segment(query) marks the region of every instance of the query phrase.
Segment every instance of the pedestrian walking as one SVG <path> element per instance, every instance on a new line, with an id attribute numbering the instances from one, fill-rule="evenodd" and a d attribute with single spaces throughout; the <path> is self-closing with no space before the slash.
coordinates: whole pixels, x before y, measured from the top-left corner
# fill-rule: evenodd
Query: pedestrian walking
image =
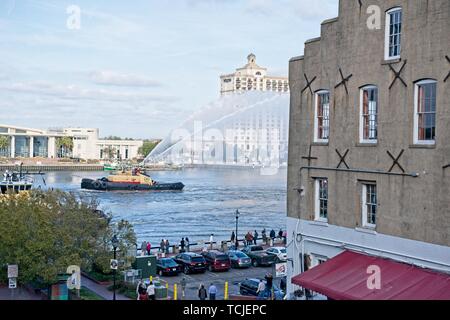
<path id="1" fill-rule="evenodd" d="M 205 288 L 203 284 L 201 284 L 201 285 L 198 292 L 198 296 L 200 300 L 206 300 L 208 296 L 207 294 L 207 290 Z"/>
<path id="2" fill-rule="evenodd" d="M 151 254 L 151 246 L 150 242 L 147 242 L 146 248 L 148 256 L 149 255 Z"/>
<path id="3" fill-rule="evenodd" d="M 258 230 L 254 230 L 253 241 L 254 241 L 254 245 L 257 245 L 257 240 L 259 235 L 257 231 Z"/>
<path id="4" fill-rule="evenodd" d="M 283 234 L 283 244 L 286 245 L 287 243 L 287 231 L 284 231 Z"/>
<path id="5" fill-rule="evenodd" d="M 184 253 L 185 251 L 185 242 L 184 238 L 182 238 L 180 243 L 181 253 Z"/>
<path id="6" fill-rule="evenodd" d="M 266 288 L 264 281 L 261 279 L 258 285 L 258 288 L 256 294 L 257 292 L 258 296 L 262 294 L 265 290 Z"/>
<path id="7" fill-rule="evenodd" d="M 185 297 L 186 283 L 186 279 L 187 278 L 183 277 L 180 283 L 180 284 L 182 291 L 182 295 L 183 299 Z"/>
<path id="8" fill-rule="evenodd" d="M 210 300 L 216 300 L 216 296 L 218 291 L 216 286 L 212 283 L 211 284 L 208 291 L 209 291 L 209 294 Z"/>
<path id="9" fill-rule="evenodd" d="M 212 233 L 210 236 L 210 242 L 209 240 L 210 244 L 210 248 L 212 251 L 213 247 L 214 241 L 214 236 Z"/>
<path id="10" fill-rule="evenodd" d="M 278 231 L 278 236 L 280 239 L 280 241 L 283 237 L 283 232 L 281 228 L 279 232 Z"/>
<path id="11" fill-rule="evenodd" d="M 166 255 L 167 254 L 169 254 L 170 244 L 168 239 L 166 239 L 165 244 Z"/>
<path id="12" fill-rule="evenodd" d="M 146 290 L 146 286 L 143 280 L 144 279 L 140 279 L 138 283 L 136 288 L 137 300 L 140 300 L 141 294 L 145 294 Z"/>
<path id="13" fill-rule="evenodd" d="M 148 287 L 147 288 L 146 292 L 147 294 L 148 300 L 155 300 L 155 287 L 152 281 L 151 281 Z"/>
<path id="14" fill-rule="evenodd" d="M 165 251 L 165 241 L 163 238 L 160 243 L 160 247 L 159 251 L 164 253 Z"/>
<path id="15" fill-rule="evenodd" d="M 230 238 L 232 246 L 235 242 L 236 236 L 234 231 L 232 231 L 231 238 Z"/>

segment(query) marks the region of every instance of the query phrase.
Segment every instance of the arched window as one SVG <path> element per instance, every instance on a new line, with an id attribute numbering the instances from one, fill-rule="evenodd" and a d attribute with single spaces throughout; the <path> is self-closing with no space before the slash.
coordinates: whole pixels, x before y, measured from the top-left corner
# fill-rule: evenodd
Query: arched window
<path id="1" fill-rule="evenodd" d="M 385 40 L 385 60 L 396 59 L 400 58 L 401 50 L 401 45 L 402 23 L 402 7 L 398 7 L 390 9 L 386 13 Z"/>
<path id="2" fill-rule="evenodd" d="M 437 94 L 437 84 L 436 80 L 430 79 L 422 80 L 415 83 L 415 92 L 414 115 L 414 144 L 435 144 L 436 130 L 436 110 L 437 106 L 436 102 Z"/>
<path id="3" fill-rule="evenodd" d="M 314 131 L 315 142 L 328 142 L 330 131 L 330 92 L 327 90 L 322 90 L 315 93 L 315 116 L 314 123 L 315 133 Z"/>
<path id="4" fill-rule="evenodd" d="M 378 135 L 378 87 L 371 85 L 361 88 L 360 95 L 360 143 L 377 143 Z"/>

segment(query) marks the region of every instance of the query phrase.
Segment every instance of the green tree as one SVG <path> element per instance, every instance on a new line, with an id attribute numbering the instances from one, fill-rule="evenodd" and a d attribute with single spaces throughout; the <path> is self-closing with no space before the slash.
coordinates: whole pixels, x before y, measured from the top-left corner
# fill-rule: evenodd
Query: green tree
<path id="1" fill-rule="evenodd" d="M 3 153 L 3 155 L 8 156 L 10 156 L 6 154 L 6 152 L 10 146 L 10 138 L 6 136 L 0 136 L 0 157 Z"/>
<path id="2" fill-rule="evenodd" d="M 136 244 L 136 237 L 132 227 L 126 220 L 115 224 L 111 222 L 111 216 L 103 214 L 98 209 L 98 203 L 94 200 L 79 198 L 72 194 L 59 191 L 40 191 L 36 190 L 28 193 L 11 194 L 0 196 L 0 259 L 2 263 L 0 267 L 0 282 L 6 282 L 6 269 L 5 264 L 19 264 L 19 283 L 23 284 L 32 281 L 40 281 L 46 284 L 53 284 L 57 279 L 57 275 L 66 272 L 68 265 L 79 265 L 83 270 L 90 271 L 95 264 L 104 271 L 109 271 L 109 261 L 112 257 L 111 241 L 113 234 L 117 234 L 120 243 L 119 250 L 121 260 L 132 261 L 134 255 L 128 257 L 126 249 L 131 248 Z"/>
<path id="3" fill-rule="evenodd" d="M 56 146 L 59 151 L 59 156 L 63 158 L 64 158 L 68 157 L 73 150 L 74 145 L 73 140 L 73 138 L 69 137 L 58 137 L 56 141 Z"/>
<path id="4" fill-rule="evenodd" d="M 144 144 L 138 149 L 138 153 L 144 157 L 144 158 L 148 156 L 153 149 L 158 145 L 160 141 L 154 141 L 146 140 L 142 143 Z"/>
<path id="5" fill-rule="evenodd" d="M 111 146 L 107 146 L 103 148 L 103 151 L 105 158 L 109 159 L 113 159 L 116 158 L 117 154 L 117 149 L 115 147 Z"/>

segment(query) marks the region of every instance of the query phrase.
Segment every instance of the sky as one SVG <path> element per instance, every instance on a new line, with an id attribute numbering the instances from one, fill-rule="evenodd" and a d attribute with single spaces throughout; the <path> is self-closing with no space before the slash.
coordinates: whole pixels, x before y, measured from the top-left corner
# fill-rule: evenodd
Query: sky
<path id="1" fill-rule="evenodd" d="M 219 75 L 227 74 L 244 65 L 249 52 L 256 54 L 258 64 L 269 69 L 269 74 L 287 76 L 289 58 L 303 54 L 305 40 L 320 36 L 320 23 L 325 19 L 337 17 L 339 0 L 134 0 L 0 0 L 0 124 L 37 128 L 84 127 L 99 128 L 102 136 L 112 135 L 135 138 L 162 138 L 189 116 L 220 96 Z"/>

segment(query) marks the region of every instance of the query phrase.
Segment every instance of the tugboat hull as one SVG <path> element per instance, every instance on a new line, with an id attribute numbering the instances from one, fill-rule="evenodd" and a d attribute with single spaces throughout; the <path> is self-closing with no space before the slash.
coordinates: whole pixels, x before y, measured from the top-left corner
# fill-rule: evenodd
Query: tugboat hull
<path id="1" fill-rule="evenodd" d="M 13 184 L 2 184 L 4 183 L 0 184 L 0 192 L 1 194 L 5 194 L 9 191 L 13 191 L 17 193 L 18 192 L 23 191 L 27 191 L 31 190 L 32 186 L 32 184 L 26 184 L 28 183 L 20 184 L 17 183 Z"/>
<path id="2" fill-rule="evenodd" d="M 131 183 L 115 182 L 98 180 L 86 179 L 82 179 L 81 186 L 82 189 L 90 190 L 103 191 L 182 191 L 184 187 L 184 183 L 158 183 L 153 185 L 139 184 Z"/>

